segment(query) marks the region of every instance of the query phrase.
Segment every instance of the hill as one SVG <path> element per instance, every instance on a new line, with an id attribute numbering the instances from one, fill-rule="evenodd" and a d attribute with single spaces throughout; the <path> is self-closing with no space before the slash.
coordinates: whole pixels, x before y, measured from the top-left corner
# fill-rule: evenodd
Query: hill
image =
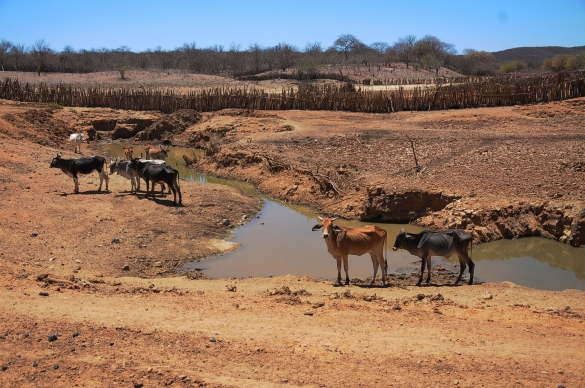
<path id="1" fill-rule="evenodd" d="M 515 60 L 520 60 L 527 63 L 531 67 L 540 67 L 544 59 L 563 54 L 574 55 L 585 51 L 585 46 L 566 47 L 554 46 L 549 46 L 545 47 L 520 47 L 494 52 L 492 52 L 498 62 L 503 63 Z"/>

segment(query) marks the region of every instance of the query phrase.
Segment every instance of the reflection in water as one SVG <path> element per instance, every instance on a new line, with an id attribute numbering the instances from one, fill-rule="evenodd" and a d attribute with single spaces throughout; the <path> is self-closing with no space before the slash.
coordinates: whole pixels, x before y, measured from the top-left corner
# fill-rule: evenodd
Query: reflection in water
<path id="1" fill-rule="evenodd" d="M 333 279 L 337 277 L 336 262 L 328 252 L 320 230 L 314 232 L 310 229 L 319 222 L 316 214 L 304 208 L 303 213 L 297 212 L 288 207 L 266 200 L 261 216 L 245 226 L 236 230 L 234 241 L 242 245 L 236 251 L 203 262 L 187 265 L 182 269 L 203 268 L 205 274 L 213 278 L 218 277 L 278 276 L 290 274 L 300 276 L 307 275 L 318 278 Z M 396 272 L 403 273 L 412 271 L 414 258 L 406 252 L 391 252 L 394 237 L 402 226 L 385 224 L 376 224 L 387 230 L 389 235 L 387 255 L 389 273 Z M 365 278 L 374 274 L 370 256 L 367 254 L 362 256 L 349 256 L 349 274 L 351 278 Z M 339 220 L 337 223 L 344 226 L 357 226 L 357 222 Z M 406 226 L 409 231 L 416 232 L 417 228 Z"/>
<path id="2" fill-rule="evenodd" d="M 235 231 L 234 241 L 242 245 L 235 251 L 203 262 L 187 264 L 181 270 L 203 268 L 205 274 L 211 278 L 283 276 L 288 274 L 335 280 L 337 275 L 336 262 L 329 254 L 319 231 L 312 232 L 310 228 L 319 222 L 315 213 L 306 207 L 279 204 L 265 197 L 265 204 L 260 217 Z M 472 258 L 476 265 L 475 274 L 477 281 L 509 281 L 518 284 L 539 289 L 560 290 L 571 288 L 585 290 L 585 251 L 550 240 L 535 237 L 515 240 L 502 240 L 474 246 Z M 184 167 L 183 155 L 202 157 L 202 151 L 185 148 L 170 148 L 168 164 L 179 170 L 181 178 L 203 182 L 224 184 L 237 187 L 249 195 L 262 197 L 250 184 L 209 177 Z M 388 260 L 388 272 L 407 273 L 420 268 L 419 260 L 405 251 L 391 251 L 396 235 L 402 227 L 411 232 L 419 232 L 418 228 L 408 225 L 375 224 L 388 231 L 388 248 L 385 254 Z M 349 274 L 351 278 L 366 278 L 374 274 L 370 258 L 368 254 L 361 256 L 349 256 Z M 103 149 L 112 157 L 123 156 L 123 144 L 103 144 Z M 455 255 L 446 261 L 439 257 L 432 258 L 433 265 L 442 264 L 447 268 L 453 269 L 458 262 Z M 338 224 L 350 227 L 367 225 L 356 221 L 337 220 Z M 136 156 L 145 150 L 140 146 L 134 146 Z"/>

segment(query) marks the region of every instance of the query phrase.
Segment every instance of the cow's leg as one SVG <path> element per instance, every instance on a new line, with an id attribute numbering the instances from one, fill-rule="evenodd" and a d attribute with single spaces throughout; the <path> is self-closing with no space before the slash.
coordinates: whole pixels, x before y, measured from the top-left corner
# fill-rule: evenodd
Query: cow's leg
<path id="1" fill-rule="evenodd" d="M 169 188 L 172 188 L 172 190 L 174 197 L 174 205 L 177 205 L 177 193 L 175 188 L 174 185 L 168 185 Z"/>
<path id="2" fill-rule="evenodd" d="M 373 267 L 373 271 L 374 271 L 372 280 L 370 284 L 371 287 L 375 282 L 377 274 L 378 268 L 378 259 L 375 254 L 374 254 L 370 252 L 370 255 Z"/>
<path id="3" fill-rule="evenodd" d="M 149 192 L 149 180 L 146 180 L 145 178 L 146 186 L 147 186 L 146 189 L 146 196 L 144 197 L 148 198 Z M 154 183 L 153 186 L 154 188 Z"/>
<path id="4" fill-rule="evenodd" d="M 458 284 L 461 279 L 464 272 L 466 268 L 466 264 L 463 258 L 461 253 L 459 253 L 457 254 L 459 261 L 460 269 L 458 277 L 456 281 L 455 280 L 455 284 Z"/>
<path id="5" fill-rule="evenodd" d="M 98 190 L 99 191 L 101 191 L 103 181 L 105 180 L 106 182 L 106 191 L 108 191 L 109 178 L 105 169 L 101 169 L 103 170 L 99 172 L 100 184 Z"/>
<path id="6" fill-rule="evenodd" d="M 348 285 L 350 284 L 350 279 L 348 273 L 348 255 L 344 255 L 343 257 L 343 261 L 344 269 L 346 276 L 345 284 Z"/>
<path id="7" fill-rule="evenodd" d="M 428 271 L 427 277 L 426 284 L 429 284 L 430 283 L 431 275 L 431 257 L 430 253 L 427 257 L 427 273 Z"/>
<path id="8" fill-rule="evenodd" d="M 140 176 L 136 175 L 135 174 L 136 180 L 136 194 L 140 189 Z"/>
<path id="9" fill-rule="evenodd" d="M 419 286 L 421 285 L 424 272 L 426 261 L 426 255 L 423 255 L 421 259 L 421 265 L 420 276 L 419 280 L 416 285 Z"/>
<path id="10" fill-rule="evenodd" d="M 385 260 L 382 252 L 380 252 L 380 253 L 376 255 L 378 259 L 378 263 L 380 266 L 382 274 L 382 279 L 383 285 L 384 287 L 387 279 L 387 264 L 386 260 Z"/>
<path id="11" fill-rule="evenodd" d="M 79 192 L 79 190 L 78 180 L 77 176 L 74 176 L 73 178 L 75 186 L 74 190 L 76 194 L 77 193 Z"/>
<path id="12" fill-rule="evenodd" d="M 466 263 L 469 267 L 469 271 L 470 277 L 468 284 L 471 285 L 473 284 L 473 279 L 475 263 L 472 261 L 467 252 L 467 248 L 466 248 L 460 252 L 458 252 L 458 256 L 460 265 L 460 273 L 455 284 L 457 284 L 461 279 L 464 271 L 466 267 Z"/>
<path id="13" fill-rule="evenodd" d="M 181 195 L 180 187 L 178 181 L 178 175 L 177 177 L 174 183 L 173 182 L 173 187 L 175 187 L 175 190 L 178 192 L 179 196 L 179 204 L 182 204 L 182 193 Z"/>
<path id="14" fill-rule="evenodd" d="M 136 187 L 136 180 L 134 176 L 131 176 L 131 193 L 135 193 L 137 192 Z"/>
<path id="15" fill-rule="evenodd" d="M 340 286 L 341 284 L 341 257 L 339 256 L 336 257 L 337 263 L 337 269 L 338 273 L 337 282 L 336 284 Z"/>

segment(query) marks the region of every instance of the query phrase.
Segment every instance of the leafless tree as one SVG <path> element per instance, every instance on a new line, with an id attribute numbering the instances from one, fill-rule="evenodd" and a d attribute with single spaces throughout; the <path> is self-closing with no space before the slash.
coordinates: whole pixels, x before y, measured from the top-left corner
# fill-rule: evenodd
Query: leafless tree
<path id="1" fill-rule="evenodd" d="M 44 39 L 40 39 L 35 42 L 32 46 L 31 53 L 37 65 L 37 72 L 40 77 L 40 71 L 46 71 L 48 63 L 49 57 L 53 52 L 48 43 L 46 43 Z"/>
<path id="2" fill-rule="evenodd" d="M 416 57 L 415 51 L 414 47 L 416 42 L 416 37 L 413 35 L 408 35 L 400 39 L 394 44 L 393 48 L 398 56 L 399 60 L 405 64 L 408 70 L 410 64 L 415 61 Z"/>
<path id="3" fill-rule="evenodd" d="M 350 34 L 343 34 L 338 37 L 334 42 L 332 47 L 336 50 L 344 53 L 346 60 L 349 59 L 349 55 L 351 51 L 355 49 L 360 42 L 356 37 Z"/>
<path id="4" fill-rule="evenodd" d="M 9 52 L 9 56 L 12 62 L 12 66 L 14 67 L 14 70 L 19 70 L 21 64 L 22 64 L 25 54 L 26 54 L 25 47 L 23 44 L 13 44 Z"/>
<path id="5" fill-rule="evenodd" d="M 263 52 L 262 48 L 258 43 L 254 43 L 249 46 L 248 50 L 252 55 L 253 68 L 256 73 L 260 72 L 261 66 L 261 64 L 263 60 Z"/>
<path id="6" fill-rule="evenodd" d="M 4 70 L 4 65 L 7 54 L 12 46 L 12 43 L 3 39 L 1 40 L 0 41 L 0 66 L 2 70 L 3 72 Z"/>
<path id="7" fill-rule="evenodd" d="M 438 71 L 440 67 L 444 65 L 449 56 L 455 55 L 456 51 L 453 44 L 446 43 L 431 35 L 426 35 L 415 43 L 414 50 L 420 64 L 429 69 L 435 69 L 436 74 L 438 77 Z"/>

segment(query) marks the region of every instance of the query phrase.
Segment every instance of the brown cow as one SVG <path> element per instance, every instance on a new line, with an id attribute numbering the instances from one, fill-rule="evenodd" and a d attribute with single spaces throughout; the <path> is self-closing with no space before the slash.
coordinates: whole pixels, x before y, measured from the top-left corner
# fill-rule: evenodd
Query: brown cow
<path id="1" fill-rule="evenodd" d="M 373 285 L 377 275 L 378 265 L 382 270 L 382 280 L 384 286 L 387 275 L 387 262 L 384 257 L 384 253 L 387 237 L 386 231 L 376 226 L 368 226 L 357 228 L 348 228 L 332 224 L 337 218 L 319 218 L 323 223 L 315 225 L 311 230 L 315 231 L 322 228 L 323 232 L 322 236 L 325 240 L 329 252 L 337 262 L 337 268 L 338 272 L 337 285 L 341 285 L 341 261 L 343 260 L 344 268 L 346 276 L 346 286 L 350 283 L 348 272 L 348 254 L 360 256 L 366 253 L 370 254 L 374 270 L 374 274 L 370 285 Z"/>
<path id="2" fill-rule="evenodd" d="M 125 148 L 124 146 L 124 151 L 125 159 L 127 160 L 131 160 L 133 157 L 133 147 L 131 146 L 126 146 Z"/>
<path id="3" fill-rule="evenodd" d="M 156 147 L 150 144 L 145 146 L 146 156 L 146 160 L 156 159 L 160 159 L 164 160 L 164 158 L 168 157 L 168 149 L 165 149 L 161 147 Z"/>

